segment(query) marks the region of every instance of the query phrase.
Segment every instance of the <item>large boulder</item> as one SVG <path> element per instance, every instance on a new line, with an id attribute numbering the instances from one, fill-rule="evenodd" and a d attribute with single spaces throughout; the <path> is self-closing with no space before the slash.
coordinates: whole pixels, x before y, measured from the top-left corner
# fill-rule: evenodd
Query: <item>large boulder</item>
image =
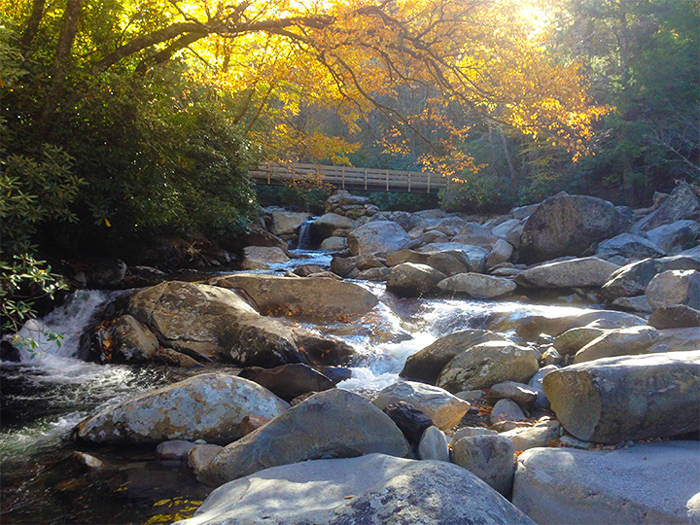
<path id="1" fill-rule="evenodd" d="M 325 375 L 302 363 L 296 363 L 268 369 L 257 367 L 250 367 L 242 370 L 238 376 L 253 381 L 288 402 L 297 397 L 306 393 L 324 391 L 335 387 L 334 383 Z"/>
<path id="2" fill-rule="evenodd" d="M 373 221 L 362 226 L 352 231 L 348 237 L 348 246 L 352 253 L 356 255 L 396 251 L 400 249 L 411 240 L 405 230 L 398 223 L 391 221 Z"/>
<path id="3" fill-rule="evenodd" d="M 415 297 L 428 294 L 434 292 L 438 283 L 446 278 L 446 275 L 440 271 L 430 266 L 422 264 L 407 263 L 403 263 L 393 267 L 387 281 L 387 289 L 400 297 Z"/>
<path id="4" fill-rule="evenodd" d="M 648 285 L 656 274 L 669 270 L 695 270 L 700 271 L 700 258 L 682 255 L 678 255 L 656 259 L 648 259 L 627 265 L 615 271 L 602 288 L 605 297 L 610 301 L 622 297 L 631 297 L 643 295 Z"/>
<path id="5" fill-rule="evenodd" d="M 535 341 L 542 333 L 555 337 L 570 329 L 589 325 L 593 327 L 609 329 L 636 326 L 643 326 L 647 324 L 645 319 L 629 313 L 604 310 L 585 310 L 581 313 L 571 314 L 564 313 L 555 317 L 536 316 L 526 317 L 518 320 L 515 329 L 518 336 L 527 341 Z"/>
<path id="6" fill-rule="evenodd" d="M 511 381 L 527 383 L 539 368 L 538 360 L 539 354 L 530 348 L 519 346 L 512 342 L 496 341 L 491 341 L 474 346 L 461 353 L 454 358 L 445 366 L 437 380 L 437 386 L 454 393 L 462 391 L 489 388 L 494 385 L 506 381 Z"/>
<path id="7" fill-rule="evenodd" d="M 288 404 L 254 382 L 225 373 L 209 373 L 199 375 L 171 385 L 127 399 L 115 406 L 111 406 L 79 423 L 76 429 L 77 440 L 94 443 L 119 444 L 156 444 L 169 440 L 191 440 L 203 439 L 209 442 L 226 444 L 242 437 L 245 433 L 241 421 L 250 414 L 273 419 L 289 408 Z"/>
<path id="8" fill-rule="evenodd" d="M 491 276 L 478 273 L 461 273 L 445 279 L 436 284 L 441 291 L 448 293 L 458 293 L 467 295 L 476 298 L 494 298 L 509 294 L 515 291 L 517 287 L 516 283 L 512 280 L 507 278 Z"/>
<path id="9" fill-rule="evenodd" d="M 659 329 L 670 329 L 692 327 L 700 328 L 700 311 L 686 305 L 675 304 L 677 305 L 662 306 L 656 309 L 650 316 L 648 321 L 650 326 Z"/>
<path id="10" fill-rule="evenodd" d="M 646 232 L 647 238 L 661 249 L 670 254 L 674 254 L 683 250 L 686 246 L 691 245 L 700 233 L 700 223 L 695 220 L 681 220 L 655 228 Z"/>
<path id="11" fill-rule="evenodd" d="M 653 309 L 673 305 L 684 305 L 694 308 L 700 308 L 700 272 L 693 270 L 667 270 L 655 276 L 646 288 L 645 295 L 649 303 Z"/>
<path id="12" fill-rule="evenodd" d="M 402 433 L 389 417 L 368 401 L 353 393 L 338 388 L 314 395 L 240 440 L 229 445 L 219 452 L 212 461 L 200 474 L 200 479 L 205 483 L 216 486 L 267 468 L 309 460 L 333 457 L 350 457 L 377 452 L 402 457 L 408 455 L 409 447 Z"/>
<path id="13" fill-rule="evenodd" d="M 324 239 L 335 235 L 334 233 L 345 231 L 349 232 L 351 230 L 355 227 L 354 221 L 348 217 L 333 213 L 326 213 L 311 223 L 311 229 L 314 236 L 318 239 Z"/>
<path id="14" fill-rule="evenodd" d="M 469 403 L 454 396 L 442 388 L 411 381 L 399 381 L 381 390 L 373 402 L 378 408 L 383 409 L 390 404 L 401 401 L 409 403 L 429 416 L 437 427 L 442 430 L 449 430 L 458 424 L 470 407 Z"/>
<path id="15" fill-rule="evenodd" d="M 650 257 L 661 257 L 665 255 L 665 252 L 649 240 L 643 237 L 629 233 L 622 233 L 600 244 L 595 254 L 607 257 L 619 256 L 630 259 L 642 259 Z"/>
<path id="16" fill-rule="evenodd" d="M 510 494 L 514 475 L 514 446 L 512 441 L 507 438 L 497 435 L 479 435 L 462 438 L 453 443 L 453 462 L 457 465 L 470 471 L 500 493 L 506 496 Z"/>
<path id="17" fill-rule="evenodd" d="M 349 282 L 326 278 L 294 278 L 270 275 L 250 274 L 235 274 L 211 280 L 216 286 L 244 291 L 262 313 L 271 315 L 300 317 L 310 319 L 334 319 L 339 316 L 354 315 L 362 315 L 368 312 L 378 304 L 377 297 L 359 285 Z"/>
<path id="18" fill-rule="evenodd" d="M 519 274 L 515 279 L 516 283 L 524 286 L 542 288 L 599 287 L 606 283 L 610 276 L 619 266 L 594 257 L 589 257 L 548 263 L 530 268 Z"/>
<path id="19" fill-rule="evenodd" d="M 114 362 L 141 362 L 151 360 L 157 352 L 159 345 L 157 339 L 150 330 L 130 315 L 122 315 L 115 320 L 113 325 L 104 328 L 104 333 L 101 333 L 99 338 L 102 342 L 102 352 L 107 361 Z M 105 341 L 111 341 L 111 347 L 105 348 Z M 102 332 L 103 328 L 99 328 L 97 333 Z"/>
<path id="20" fill-rule="evenodd" d="M 276 366 L 287 363 L 303 361 L 303 356 L 299 353 L 291 330 L 273 319 L 264 318 L 234 292 L 218 287 L 200 284 L 170 281 L 140 291 L 131 297 L 128 308 L 129 314 L 150 328 L 164 345 L 201 360 L 231 359 L 244 366 Z"/>
<path id="21" fill-rule="evenodd" d="M 272 264 L 282 264 L 291 261 L 284 250 L 278 247 L 271 247 L 249 246 L 244 248 L 244 258 L 241 267 L 245 270 L 270 269 Z"/>
<path id="22" fill-rule="evenodd" d="M 301 524 L 310 525 L 405 525 L 411 523 L 430 525 L 492 523 L 519 525 L 535 525 L 524 514 L 471 473 L 455 465 L 437 461 L 416 461 L 379 454 L 371 454 L 357 458 L 320 460 L 272 468 L 226 484 L 213 492 L 190 520 L 180 521 L 177 525 L 244 525 L 258 523 L 273 525 Z"/>
<path id="23" fill-rule="evenodd" d="M 649 353 L 653 345 L 659 338 L 658 332 L 654 328 L 647 326 L 636 326 L 628 328 L 610 330 L 591 341 L 581 348 L 574 356 L 574 363 L 580 363 L 603 358 L 633 355 Z"/>
<path id="24" fill-rule="evenodd" d="M 605 443 L 617 443 L 621 441 L 674 436 L 700 430 L 700 351 L 673 352 L 640 356 L 613 357 L 574 365 L 549 373 L 543 380 L 544 390 L 558 419 L 569 433 L 581 440 Z"/>
<path id="25" fill-rule="evenodd" d="M 663 202 L 659 208 L 633 226 L 635 231 L 648 231 L 663 225 L 685 219 L 700 208 L 698 200 L 691 187 L 686 183 L 681 183 L 674 189 L 669 197 Z"/>
<path id="26" fill-rule="evenodd" d="M 515 477 L 512 502 L 540 525 L 649 523 L 670 524 L 700 523 L 700 452 L 697 441 L 671 441 L 639 444 L 615 450 L 589 451 L 566 448 L 535 448 L 520 454 Z"/>
<path id="27" fill-rule="evenodd" d="M 272 225 L 271 229 L 273 234 L 278 235 L 290 235 L 295 233 L 301 226 L 305 222 L 311 217 L 308 213 L 298 212 L 291 212 L 279 209 L 280 210 L 275 210 L 271 213 L 272 221 Z"/>
<path id="28" fill-rule="evenodd" d="M 400 376 L 409 379 L 434 384 L 443 368 L 456 356 L 469 348 L 478 344 L 494 340 L 511 341 L 507 335 L 497 332 L 475 329 L 466 329 L 446 335 L 438 339 L 428 346 L 408 357 Z"/>
<path id="29" fill-rule="evenodd" d="M 617 208 L 609 202 L 594 197 L 560 194 L 546 199 L 528 219 L 523 230 L 519 255 L 520 261 L 529 264 L 568 255 L 580 256 L 589 246 L 628 230 L 633 224 L 633 213 Z"/>

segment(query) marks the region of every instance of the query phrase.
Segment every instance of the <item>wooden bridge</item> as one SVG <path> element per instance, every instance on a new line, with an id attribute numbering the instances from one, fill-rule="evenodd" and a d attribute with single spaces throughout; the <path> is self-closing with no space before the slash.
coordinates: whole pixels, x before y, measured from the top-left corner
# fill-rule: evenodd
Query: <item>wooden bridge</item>
<path id="1" fill-rule="evenodd" d="M 341 166 L 332 166 L 298 163 L 265 163 L 250 172 L 251 177 L 259 184 L 281 185 L 286 184 L 294 180 L 320 178 L 322 182 L 334 185 L 343 189 L 376 191 L 426 193 L 436 192 L 446 186 L 446 179 L 434 173 L 426 172 L 361 168 Z"/>

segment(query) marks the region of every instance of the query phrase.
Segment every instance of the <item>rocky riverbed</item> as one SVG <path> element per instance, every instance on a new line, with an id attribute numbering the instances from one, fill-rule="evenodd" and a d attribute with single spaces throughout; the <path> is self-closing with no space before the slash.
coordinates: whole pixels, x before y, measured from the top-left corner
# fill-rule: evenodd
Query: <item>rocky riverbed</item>
<path id="1" fill-rule="evenodd" d="M 83 414 L 72 431 L 71 469 L 115 472 L 115 458 L 126 449 L 176 464 L 190 477 L 179 492 L 175 481 L 165 501 L 183 503 L 148 519 L 196 524 L 269 523 L 700 523 L 700 232 L 698 199 L 691 186 L 682 184 L 647 210 L 632 210 L 595 198 L 562 194 L 496 218 L 467 217 L 431 210 L 416 213 L 380 212 L 365 199 L 340 192 L 329 199 L 326 215 L 316 219 L 279 209 L 266 210 L 266 231 L 243 252 L 242 271 L 189 282 L 159 278 L 146 286 L 120 296 L 87 325 L 74 353 L 83 359 L 131 369 L 167 365 L 178 377 L 103 403 Z M 293 270 L 275 272 L 296 255 L 287 248 L 308 228 L 311 242 L 333 256 L 329 264 L 295 264 Z M 386 359 L 381 381 L 363 381 L 368 365 Z M 428 315 L 444 303 L 454 308 L 449 318 Z"/>

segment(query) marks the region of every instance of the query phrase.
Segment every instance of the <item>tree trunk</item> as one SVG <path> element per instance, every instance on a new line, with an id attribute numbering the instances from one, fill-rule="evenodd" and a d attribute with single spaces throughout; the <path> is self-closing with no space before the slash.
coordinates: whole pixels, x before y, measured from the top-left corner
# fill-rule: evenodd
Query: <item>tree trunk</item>
<path id="1" fill-rule="evenodd" d="M 31 14 L 27 22 L 20 42 L 23 48 L 28 52 L 37 34 L 40 23 L 43 17 L 46 1 L 47 0 L 34 0 L 33 2 Z"/>

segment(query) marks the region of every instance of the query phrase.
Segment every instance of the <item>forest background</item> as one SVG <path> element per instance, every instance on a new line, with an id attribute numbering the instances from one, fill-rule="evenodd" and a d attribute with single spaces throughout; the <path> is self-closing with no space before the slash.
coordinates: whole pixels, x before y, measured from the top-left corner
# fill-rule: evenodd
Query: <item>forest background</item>
<path id="1" fill-rule="evenodd" d="M 448 211 L 495 213 L 540 200 L 559 191 L 595 195 L 629 206 L 648 205 L 655 191 L 669 191 L 679 179 L 697 183 L 700 178 L 700 4 L 695 0 L 259 0 L 224 2 L 205 0 L 0 0 L 0 204 L 1 294 L 5 327 L 31 314 L 31 297 L 53 293 L 59 285 L 43 259 L 74 261 L 99 255 L 121 257 L 131 263 L 149 260 L 147 252 L 167 241 L 225 243 L 247 228 L 259 205 L 279 201 L 308 207 L 310 197 L 325 195 L 322 180 L 319 187 L 256 192 L 247 174 L 251 167 L 264 160 L 287 160 L 395 169 L 426 169 L 440 173 L 451 181 L 438 203 Z M 377 196 L 383 206 L 428 204 L 419 197 Z"/>

